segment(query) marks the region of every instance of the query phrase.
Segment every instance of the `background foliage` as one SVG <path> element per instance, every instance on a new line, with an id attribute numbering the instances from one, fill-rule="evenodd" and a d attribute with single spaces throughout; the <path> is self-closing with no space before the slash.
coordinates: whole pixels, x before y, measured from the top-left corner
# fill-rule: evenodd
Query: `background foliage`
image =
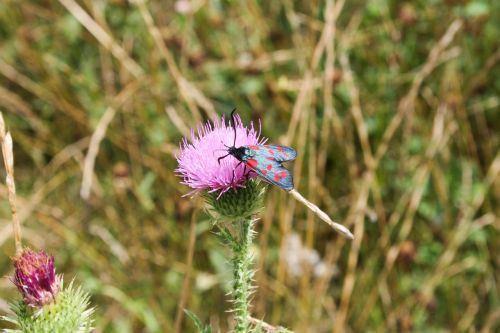
<path id="1" fill-rule="evenodd" d="M 227 299 L 229 270 L 223 249 L 212 234 L 200 200 L 182 197 L 188 190 L 173 173 L 179 141 L 197 124 L 237 107 L 245 122 L 261 120 L 263 133 L 272 142 L 292 145 L 300 152 L 293 166 L 297 189 L 355 232 L 354 242 L 345 241 L 278 188 L 269 189 L 256 243 L 257 267 L 254 317 L 301 332 L 384 331 L 500 331 L 499 150 L 500 2 L 480 0 L 387 1 L 208 1 L 4 0 L 0 2 L 0 107 L 14 137 L 17 185 L 25 245 L 54 253 L 59 272 L 88 289 L 97 308 L 97 332 L 192 332 L 192 322 L 180 321 L 185 306 L 223 332 L 230 326 Z M 11 276 L 13 245 L 6 190 L 1 185 L 0 275 Z M 7 311 L 6 302 L 17 296 L 10 280 L 1 279 L 0 311 Z"/>

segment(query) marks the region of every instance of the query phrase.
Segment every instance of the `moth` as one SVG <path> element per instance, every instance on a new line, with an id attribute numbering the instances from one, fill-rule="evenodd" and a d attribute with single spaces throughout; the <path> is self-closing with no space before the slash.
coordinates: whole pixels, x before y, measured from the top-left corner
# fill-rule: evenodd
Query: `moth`
<path id="1" fill-rule="evenodd" d="M 218 158 L 218 164 L 223 159 L 229 156 L 236 158 L 239 162 L 236 166 L 235 169 L 244 162 L 245 168 L 244 175 L 246 172 L 246 167 L 257 174 L 268 182 L 277 186 L 285 190 L 289 193 L 297 200 L 305 205 L 317 215 L 322 220 L 349 239 L 353 239 L 353 234 L 344 226 L 331 220 L 329 216 L 313 203 L 302 196 L 294 187 L 293 182 L 293 178 L 289 170 L 282 165 L 283 162 L 294 160 L 297 156 L 297 152 L 293 148 L 280 145 L 247 145 L 236 148 L 236 129 L 234 115 L 236 109 L 232 109 L 231 116 L 234 133 L 234 141 L 232 146 L 225 146 L 227 149 L 227 154 Z"/>
<path id="2" fill-rule="evenodd" d="M 236 147 L 236 130 L 234 116 L 235 109 L 231 112 L 231 116 L 234 132 L 234 141 L 232 146 L 227 146 L 227 154 L 218 158 L 218 162 L 230 155 L 236 158 L 239 162 L 235 168 L 244 163 L 249 169 L 257 174 L 268 182 L 277 186 L 287 191 L 293 190 L 293 178 L 289 170 L 282 165 L 282 162 L 290 161 L 296 159 L 297 153 L 293 148 L 280 145 L 251 145 Z"/>

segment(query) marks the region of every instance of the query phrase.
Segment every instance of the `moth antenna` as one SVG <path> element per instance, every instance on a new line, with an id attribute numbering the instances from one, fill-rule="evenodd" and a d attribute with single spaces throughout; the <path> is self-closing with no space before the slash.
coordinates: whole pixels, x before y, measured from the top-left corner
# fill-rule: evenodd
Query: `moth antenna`
<path id="1" fill-rule="evenodd" d="M 214 158 L 216 154 L 214 153 L 222 151 L 224 152 L 228 152 L 227 151 L 226 149 L 215 149 L 212 151 L 212 155 Z"/>
<path id="2" fill-rule="evenodd" d="M 230 155 L 231 154 L 226 154 L 228 155 L 225 155 L 221 157 L 220 157 L 217 159 L 218 161 L 219 166 L 220 164 L 220 160 L 225 158 L 226 157 Z"/>
<path id="3" fill-rule="evenodd" d="M 236 110 L 236 108 L 234 108 L 231 113 L 232 124 L 233 126 L 234 134 L 234 138 L 233 147 L 235 147 L 236 139 L 236 130 L 235 119 L 234 114 Z"/>

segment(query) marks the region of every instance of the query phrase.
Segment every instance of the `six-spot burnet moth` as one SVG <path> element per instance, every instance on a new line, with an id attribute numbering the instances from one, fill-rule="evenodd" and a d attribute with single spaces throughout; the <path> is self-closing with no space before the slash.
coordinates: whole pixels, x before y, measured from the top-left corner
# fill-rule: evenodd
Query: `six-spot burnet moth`
<path id="1" fill-rule="evenodd" d="M 293 178 L 289 170 L 282 165 L 282 162 L 290 161 L 296 159 L 297 153 L 293 148 L 279 145 L 252 145 L 236 147 L 236 129 L 234 115 L 236 109 L 232 109 L 231 116 L 232 124 L 234 131 L 234 140 L 232 146 L 227 146 L 227 154 L 218 158 L 218 162 L 223 159 L 229 156 L 236 158 L 239 162 L 235 168 L 242 163 L 251 170 L 248 172 L 254 172 L 266 181 L 279 187 L 291 194 L 299 201 L 304 204 L 333 228 L 349 238 L 353 238 L 352 233 L 344 226 L 331 220 L 328 215 L 311 202 L 306 199 L 298 192 L 293 187 Z"/>

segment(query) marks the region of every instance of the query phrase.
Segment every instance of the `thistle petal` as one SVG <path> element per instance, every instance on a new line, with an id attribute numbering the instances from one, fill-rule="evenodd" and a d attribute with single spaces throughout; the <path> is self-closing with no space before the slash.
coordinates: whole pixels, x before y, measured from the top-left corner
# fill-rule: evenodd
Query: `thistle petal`
<path id="1" fill-rule="evenodd" d="M 194 193 L 204 190 L 211 192 L 225 193 L 232 188 L 241 188 L 244 184 L 247 178 L 244 173 L 244 165 L 240 164 L 237 168 L 239 161 L 230 155 L 218 162 L 218 158 L 227 154 L 227 147 L 234 145 L 237 147 L 249 145 L 259 145 L 264 143 L 266 139 L 260 137 L 259 131 L 255 130 L 252 122 L 249 127 L 243 126 L 240 116 L 235 114 L 235 120 L 234 129 L 231 123 L 226 123 L 223 117 L 219 120 L 207 123 L 198 127 L 197 131 L 192 130 L 190 143 L 186 137 L 182 141 L 179 154 L 177 160 L 179 165 L 176 170 L 176 174 L 183 178 L 182 183 L 192 188 Z M 235 130 L 236 132 L 236 142 L 235 139 Z M 255 177 L 254 174 L 249 177 Z"/>

